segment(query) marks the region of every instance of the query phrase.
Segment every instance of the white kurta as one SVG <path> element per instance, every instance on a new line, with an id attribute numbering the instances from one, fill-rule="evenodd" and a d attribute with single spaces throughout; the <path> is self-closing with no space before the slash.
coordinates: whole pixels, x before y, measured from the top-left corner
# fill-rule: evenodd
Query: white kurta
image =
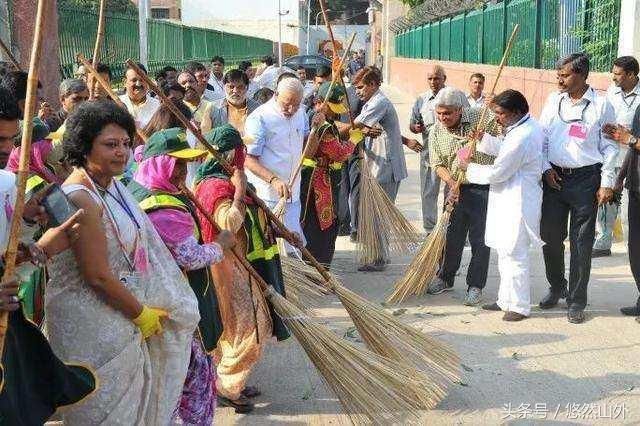
<path id="1" fill-rule="evenodd" d="M 501 278 L 497 303 L 502 310 L 516 312 L 526 316 L 530 315 L 529 248 L 532 244 L 539 247 L 543 244 L 540 238 L 539 233 L 542 199 L 541 177 L 543 169 L 542 148 L 545 133 L 534 119 L 527 115 L 518 122 L 508 128 L 504 137 L 498 138 L 485 134 L 477 150 L 497 157 L 493 165 L 487 166 L 475 164 L 470 164 L 467 171 L 467 178 L 471 183 L 490 184 L 485 235 L 485 244 L 498 252 L 498 265 Z"/>

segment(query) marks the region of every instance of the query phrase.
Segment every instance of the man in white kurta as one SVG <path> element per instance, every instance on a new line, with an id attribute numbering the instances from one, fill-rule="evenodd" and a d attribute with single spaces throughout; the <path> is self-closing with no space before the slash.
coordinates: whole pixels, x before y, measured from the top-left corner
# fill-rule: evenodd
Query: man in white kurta
<path id="1" fill-rule="evenodd" d="M 539 124 L 529 115 L 527 102 L 522 94 L 513 90 L 508 90 L 494 97 L 492 105 L 498 121 L 505 130 L 504 135 L 497 138 L 485 133 L 477 147 L 477 150 L 496 157 L 493 165 L 468 164 L 466 176 L 470 183 L 490 185 L 485 235 L 485 244 L 497 251 L 500 282 L 497 303 L 483 306 L 484 309 L 505 311 L 504 321 L 519 321 L 530 314 L 529 250 L 531 246 L 538 247 L 543 246 L 539 235 L 542 197 L 541 175 L 543 170 L 542 147 L 545 136 Z"/>
<path id="2" fill-rule="evenodd" d="M 300 198 L 300 180 L 299 175 L 291 181 L 302 156 L 304 141 L 310 132 L 308 119 L 300 106 L 303 94 L 303 87 L 298 78 L 285 78 L 278 84 L 275 96 L 248 116 L 245 123 L 245 134 L 248 141 L 247 148 L 246 172 L 248 181 L 254 185 L 257 194 L 272 210 L 282 198 L 286 199 L 284 214 L 284 223 L 288 230 L 297 233 L 304 243 L 304 237 L 300 222 L 301 205 Z M 288 254 L 297 254 L 297 250 L 287 243 L 285 247 Z"/>

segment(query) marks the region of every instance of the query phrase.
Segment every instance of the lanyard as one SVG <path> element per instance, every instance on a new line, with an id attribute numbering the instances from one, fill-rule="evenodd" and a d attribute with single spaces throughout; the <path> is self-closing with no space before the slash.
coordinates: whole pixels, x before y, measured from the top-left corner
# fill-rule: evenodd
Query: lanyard
<path id="1" fill-rule="evenodd" d="M 627 95 L 626 95 L 622 89 L 621 90 L 621 95 L 623 103 L 626 105 L 627 109 L 628 109 L 632 107 L 636 99 L 637 95 L 637 93 L 633 92 Z M 628 98 L 632 98 L 631 102 L 629 104 L 627 101 Z"/>
<path id="2" fill-rule="evenodd" d="M 129 266 L 131 271 L 135 271 L 135 258 L 133 262 L 129 256 L 121 236 L 121 232 L 118 226 L 113 213 L 109 205 L 99 191 L 98 186 L 84 169 L 80 169 L 88 179 L 92 186 L 94 192 L 100 200 L 103 207 L 106 211 L 109 222 L 115 234 L 124 257 Z M 109 194 L 125 211 L 137 228 L 136 237 L 134 244 L 134 253 L 137 252 L 137 248 L 141 238 L 141 229 L 132 211 L 126 202 L 116 183 L 114 182 L 118 194 L 122 197 L 122 201 L 119 200 L 104 188 L 105 193 Z"/>
<path id="3" fill-rule="evenodd" d="M 561 97 L 559 102 L 558 105 L 558 114 L 557 114 L 561 121 L 568 124 L 571 123 L 580 122 L 584 122 L 585 120 L 585 114 L 586 110 L 590 104 L 590 100 L 586 99 L 586 103 L 581 112 L 581 118 L 577 119 L 571 119 L 567 120 L 563 117 L 562 110 L 562 104 L 565 99 L 565 97 Z"/>

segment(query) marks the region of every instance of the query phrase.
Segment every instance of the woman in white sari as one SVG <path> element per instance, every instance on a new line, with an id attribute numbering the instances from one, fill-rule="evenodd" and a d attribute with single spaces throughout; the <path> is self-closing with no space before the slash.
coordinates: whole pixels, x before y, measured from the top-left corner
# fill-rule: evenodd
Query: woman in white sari
<path id="1" fill-rule="evenodd" d="M 65 424 L 92 425 L 167 425 L 179 400 L 189 363 L 191 338 L 199 320 L 197 301 L 189 285 L 152 225 L 123 185 L 114 178 L 124 171 L 135 129 L 133 119 L 123 110 L 108 101 L 96 101 L 80 106 L 68 119 L 64 139 L 65 157 L 75 168 L 62 187 L 75 205 L 85 210 L 80 233 L 72 248 L 52 258 L 51 275 L 45 298 L 46 323 L 51 346 L 61 359 L 90 366 L 99 378 L 99 389 L 90 398 L 62 412 Z"/>

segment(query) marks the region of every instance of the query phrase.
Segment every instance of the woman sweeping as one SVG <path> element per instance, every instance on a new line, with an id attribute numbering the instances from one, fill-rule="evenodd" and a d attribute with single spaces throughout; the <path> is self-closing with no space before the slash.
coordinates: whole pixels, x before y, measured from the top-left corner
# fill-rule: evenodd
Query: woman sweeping
<path id="1" fill-rule="evenodd" d="M 183 128 L 172 128 L 154 133 L 144 146 L 143 157 L 128 188 L 146 213 L 181 269 L 185 272 L 198 301 L 201 320 L 191 344 L 191 358 L 182 396 L 176 415 L 184 423 L 195 425 L 212 425 L 215 406 L 215 367 L 209 354 L 213 351 L 223 330 L 209 265 L 219 263 L 223 257 L 223 250 L 231 246 L 234 237 L 229 233 L 221 233 L 215 243 L 202 244 L 194 209 L 190 202 L 180 194 L 180 187 L 185 184 L 187 162 L 205 155 L 206 151 L 189 148 Z"/>
<path id="2" fill-rule="evenodd" d="M 196 196 L 207 212 L 198 212 L 205 244 L 214 241 L 221 229 L 231 231 L 237 240 L 236 253 L 245 256 L 265 281 L 273 286 L 279 293 L 285 294 L 280 261 L 274 234 L 267 224 L 265 215 L 245 196 L 246 180 L 243 170 L 245 149 L 239 132 L 228 124 L 214 129 L 204 137 L 237 169 L 231 178 L 226 176 L 220 163 L 212 158 L 204 162 L 196 175 Z M 257 284 L 250 279 L 248 273 L 228 255 L 222 262 L 211 266 L 224 329 L 215 352 L 218 377 L 217 381 L 218 401 L 220 405 L 234 407 L 237 414 L 249 412 L 254 408 L 249 398 L 259 395 L 259 390 L 245 385 L 251 371 L 260 358 L 265 344 L 273 334 L 280 341 L 290 336 L 284 325 L 267 304 Z M 215 221 L 215 225 L 208 220 L 212 217 Z"/>
<path id="3" fill-rule="evenodd" d="M 301 172 L 301 202 L 303 207 L 301 217 L 301 222 L 307 243 L 307 248 L 318 261 L 328 267 L 331 263 L 335 250 L 335 244 L 338 234 L 337 211 L 338 213 L 339 187 L 342 177 L 342 169 L 343 163 L 354 151 L 355 145 L 347 141 L 343 142 L 335 122 L 339 115 L 347 112 L 344 102 L 345 93 L 341 86 L 337 85 L 332 86 L 330 82 L 324 82 L 318 90 L 318 97 L 315 104 L 317 109 L 313 119 L 312 127 L 318 125 L 319 145 L 313 159 L 305 158 Z M 326 106 L 323 99 L 328 99 Z"/>
<path id="4" fill-rule="evenodd" d="M 122 173 L 126 164 L 135 132 L 135 124 L 128 113 L 108 100 L 82 104 L 68 119 L 64 139 L 65 156 L 74 169 L 62 186 L 72 202 L 85 211 L 77 239 L 68 250 L 53 258 L 51 264 L 51 277 L 45 296 L 46 323 L 51 346 L 60 358 L 92 367 L 98 377 L 100 386 L 92 397 L 66 410 L 63 414 L 64 423 L 69 425 L 130 424 L 165 425 L 169 423 L 179 400 L 187 372 L 191 351 L 191 341 L 199 319 L 197 300 L 169 251 L 159 237 L 152 224 L 123 185 L 114 178 Z"/>

